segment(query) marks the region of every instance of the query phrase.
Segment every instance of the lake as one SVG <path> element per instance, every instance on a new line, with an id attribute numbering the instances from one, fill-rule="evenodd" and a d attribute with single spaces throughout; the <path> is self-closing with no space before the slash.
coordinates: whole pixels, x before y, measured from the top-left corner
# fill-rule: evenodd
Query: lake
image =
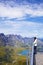
<path id="1" fill-rule="evenodd" d="M 24 50 L 19 53 L 21 55 L 25 55 L 29 54 L 29 50 Z"/>

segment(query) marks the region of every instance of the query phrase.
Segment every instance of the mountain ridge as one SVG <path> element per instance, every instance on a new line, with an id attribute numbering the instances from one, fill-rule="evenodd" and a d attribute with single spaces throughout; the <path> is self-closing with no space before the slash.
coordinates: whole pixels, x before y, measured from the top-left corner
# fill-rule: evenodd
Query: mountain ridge
<path id="1" fill-rule="evenodd" d="M 0 33 L 0 46 L 5 46 L 9 45 L 10 46 L 17 46 L 17 47 L 21 46 L 32 45 L 33 41 L 34 41 L 34 37 L 31 38 L 27 37 L 22 37 L 21 35 L 17 35 L 11 34 L 6 35 L 2 33 Z M 42 39 L 39 40 L 43 41 Z"/>

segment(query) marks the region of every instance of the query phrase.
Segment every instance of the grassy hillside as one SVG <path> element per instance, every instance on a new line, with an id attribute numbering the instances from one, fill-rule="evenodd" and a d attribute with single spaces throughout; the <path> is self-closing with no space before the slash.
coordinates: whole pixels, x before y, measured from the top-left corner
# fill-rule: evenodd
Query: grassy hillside
<path id="1" fill-rule="evenodd" d="M 18 48 L 10 46 L 0 46 L 0 65 L 26 65 L 26 56 L 18 55 L 18 52 L 22 52 L 20 51 L 27 49 L 25 48 Z"/>

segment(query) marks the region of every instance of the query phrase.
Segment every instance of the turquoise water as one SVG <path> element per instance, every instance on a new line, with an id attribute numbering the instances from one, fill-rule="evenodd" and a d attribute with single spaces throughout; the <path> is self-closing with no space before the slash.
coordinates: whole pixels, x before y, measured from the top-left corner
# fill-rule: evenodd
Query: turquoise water
<path id="1" fill-rule="evenodd" d="M 23 51 L 18 54 L 24 55 L 27 55 L 29 52 L 29 50 L 23 50 Z"/>

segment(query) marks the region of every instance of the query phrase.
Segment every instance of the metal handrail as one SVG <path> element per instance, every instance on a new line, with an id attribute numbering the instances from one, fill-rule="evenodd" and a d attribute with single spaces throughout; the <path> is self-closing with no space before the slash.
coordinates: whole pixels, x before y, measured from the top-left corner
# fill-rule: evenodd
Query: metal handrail
<path id="1" fill-rule="evenodd" d="M 34 65 L 34 60 L 33 62 L 34 58 L 34 46 L 32 46 L 32 50 L 31 54 L 32 52 L 31 56 L 30 65 Z"/>

